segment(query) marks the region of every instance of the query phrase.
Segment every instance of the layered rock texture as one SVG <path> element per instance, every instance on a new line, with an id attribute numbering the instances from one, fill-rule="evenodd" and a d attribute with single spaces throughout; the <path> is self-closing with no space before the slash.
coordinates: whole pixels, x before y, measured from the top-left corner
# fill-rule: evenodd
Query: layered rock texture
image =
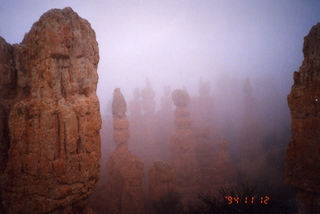
<path id="1" fill-rule="evenodd" d="M 195 134 L 191 128 L 192 122 L 190 118 L 190 113 L 188 107 L 190 100 L 188 93 L 185 90 L 177 89 L 172 92 L 172 99 L 177 109 L 174 112 L 176 129 L 174 133 L 171 138 L 172 154 L 172 158 L 171 162 L 176 174 L 176 180 L 178 191 L 181 195 L 182 199 L 181 202 L 185 207 L 189 205 L 189 203 L 192 204 L 197 200 L 197 195 L 200 191 L 201 178 L 199 165 L 196 157 L 195 150 L 196 139 Z"/>
<path id="2" fill-rule="evenodd" d="M 97 68 L 99 59 L 98 50 L 98 45 L 95 38 L 95 33 L 88 22 L 80 17 L 70 7 L 62 10 L 54 9 L 42 15 L 38 22 L 33 25 L 21 44 L 10 46 L 0 39 L 0 76 L 1 86 L 0 98 L 1 122 L 0 126 L 1 134 L 0 150 L 1 154 L 0 173 L 2 173 L 2 201 L 7 213 L 79 213 L 84 212 L 88 196 L 92 192 L 99 177 L 100 147 L 100 136 L 99 132 L 101 124 L 98 98 L 96 94 L 96 88 L 98 79 Z"/>
<path id="3" fill-rule="evenodd" d="M 292 138 L 287 149 L 286 160 L 286 168 L 285 177 L 287 183 L 294 186 L 299 189 L 297 196 L 297 200 L 300 206 L 299 213 L 320 213 L 320 160 L 320 73 L 320 22 L 317 25 L 313 26 L 309 33 L 304 39 L 303 54 L 304 52 L 304 59 L 299 71 L 294 73 L 294 83 L 288 96 L 288 102 L 291 113 L 292 123 L 291 121 L 292 134 Z"/>
<path id="4" fill-rule="evenodd" d="M 128 140 L 130 136 L 128 119 L 126 117 L 127 106 L 123 96 L 119 88 L 114 90 L 112 107 L 113 121 L 113 127 L 114 131 L 113 135 L 113 139 L 117 146 L 108 159 L 106 164 L 107 174 L 107 182 L 106 189 L 107 193 L 106 206 L 106 212 L 111 214 L 115 213 L 128 214 L 145 213 L 145 199 L 142 184 L 142 179 L 144 175 L 144 167 L 139 158 L 132 154 L 128 148 Z"/>

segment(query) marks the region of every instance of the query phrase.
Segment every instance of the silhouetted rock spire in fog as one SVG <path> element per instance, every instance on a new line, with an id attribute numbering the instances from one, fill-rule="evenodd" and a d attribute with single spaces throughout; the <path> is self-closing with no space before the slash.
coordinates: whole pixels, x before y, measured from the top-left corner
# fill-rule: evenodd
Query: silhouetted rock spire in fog
<path id="1" fill-rule="evenodd" d="M 265 170 L 266 165 L 265 158 L 265 154 L 262 149 L 261 144 L 262 137 L 260 123 L 258 114 L 257 109 L 257 104 L 253 95 L 253 91 L 249 77 L 247 77 L 243 85 L 243 101 L 244 111 L 239 141 L 240 141 L 240 158 L 238 164 L 239 169 L 241 176 L 240 175 L 241 182 L 249 182 L 253 183 L 258 181 L 261 177 L 267 173 Z"/>
<path id="2" fill-rule="evenodd" d="M 157 111 L 156 116 L 156 150 L 160 153 L 159 158 L 162 160 L 169 161 L 171 152 L 169 144 L 170 140 L 170 138 L 174 130 L 174 126 L 173 122 L 174 118 L 172 108 L 171 90 L 170 86 L 164 86 L 163 92 L 163 96 L 160 97 L 160 109 Z"/>
<path id="3" fill-rule="evenodd" d="M 10 135 L 10 148 L 8 152 L 8 160 L 5 172 L 3 176 L 2 195 L 3 203 L 8 213 L 79 213 L 84 211 L 89 196 L 94 188 L 99 176 L 100 150 L 100 137 L 101 119 L 99 109 L 99 102 L 96 92 L 98 79 L 97 70 L 97 65 L 99 61 L 98 46 L 94 32 L 88 21 L 84 20 L 70 8 L 51 10 L 42 15 L 38 22 L 34 23 L 29 33 L 25 35 L 22 43 L 9 46 L 1 39 L 0 76 L 1 86 L 1 109 L 10 115 L 2 121 L 1 127 L 5 124 L 6 135 Z M 1 138 L 1 144 L 6 143 L 7 137 L 3 142 Z"/>
<path id="4" fill-rule="evenodd" d="M 143 110 L 145 115 L 154 115 L 155 113 L 155 103 L 154 96 L 155 98 L 155 93 L 152 88 L 151 85 L 149 78 L 146 79 L 146 84 L 145 88 L 142 89 L 141 93 L 142 101 L 141 99 L 142 105 L 142 110 Z"/>
<path id="5" fill-rule="evenodd" d="M 141 111 L 142 111 L 141 107 L 140 92 L 139 88 L 136 88 L 134 91 L 133 96 L 134 98 L 129 103 L 130 116 L 133 117 L 138 118 L 136 117 L 141 117 Z"/>
<path id="6" fill-rule="evenodd" d="M 320 137 L 320 51 L 320 22 L 317 25 L 313 26 L 309 33 L 304 39 L 303 51 L 304 55 L 304 60 L 298 72 L 294 72 L 294 83 L 288 96 L 288 103 L 291 113 L 292 123 L 291 121 L 292 134 L 292 138 L 287 149 L 285 178 L 287 183 L 298 188 L 297 199 L 299 206 L 299 213 L 320 213 Z"/>
<path id="7" fill-rule="evenodd" d="M 144 175 L 144 170 L 143 163 L 134 155 L 128 150 L 128 140 L 130 135 L 129 130 L 129 124 L 126 116 L 127 106 L 123 96 L 119 88 L 115 88 L 113 95 L 112 109 L 113 117 L 113 127 L 114 131 L 113 136 L 114 141 L 117 145 L 116 149 L 112 152 L 107 161 L 106 166 L 107 172 L 108 174 L 106 188 L 107 193 L 106 204 L 106 213 L 115 214 L 113 213 L 124 214 L 128 214 L 145 213 L 145 200 L 142 185 L 142 179 Z"/>

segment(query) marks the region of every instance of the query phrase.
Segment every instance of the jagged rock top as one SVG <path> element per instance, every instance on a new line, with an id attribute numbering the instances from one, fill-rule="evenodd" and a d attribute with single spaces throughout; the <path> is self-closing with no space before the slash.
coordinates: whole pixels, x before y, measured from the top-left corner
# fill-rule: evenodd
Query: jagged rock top
<path id="1" fill-rule="evenodd" d="M 318 23 L 314 26 L 313 26 L 309 33 L 304 39 L 304 44 L 303 49 L 304 57 L 314 57 L 319 58 L 320 56 L 320 23 Z"/>

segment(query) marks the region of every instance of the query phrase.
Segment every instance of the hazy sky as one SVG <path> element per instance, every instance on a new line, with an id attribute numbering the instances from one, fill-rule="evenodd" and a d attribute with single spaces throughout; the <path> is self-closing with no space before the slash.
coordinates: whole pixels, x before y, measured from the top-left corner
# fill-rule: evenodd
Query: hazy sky
<path id="1" fill-rule="evenodd" d="M 263 87 L 259 89 L 261 85 L 265 86 L 276 87 L 285 99 L 293 82 L 292 75 L 301 66 L 303 38 L 316 23 L 320 21 L 320 1 L 316 0 L 167 0 L 93 0 L 89 1 L 63 0 L 9 0 L 0 0 L 0 34 L 8 43 L 20 43 L 25 33 L 29 31 L 33 23 L 37 21 L 43 13 L 53 8 L 62 8 L 69 6 L 83 18 L 87 19 L 95 30 L 99 46 L 100 53 L 98 94 L 101 102 L 102 112 L 106 111 L 106 106 L 113 93 L 113 88 L 120 87 L 128 103 L 131 98 L 135 87 L 144 87 L 148 75 L 155 90 L 162 89 L 164 84 L 171 84 L 173 88 L 186 86 L 192 96 L 197 94 L 199 78 L 210 81 L 213 89 L 215 83 L 219 77 L 225 75 L 242 79 L 249 77 L 256 91 L 264 91 Z"/>

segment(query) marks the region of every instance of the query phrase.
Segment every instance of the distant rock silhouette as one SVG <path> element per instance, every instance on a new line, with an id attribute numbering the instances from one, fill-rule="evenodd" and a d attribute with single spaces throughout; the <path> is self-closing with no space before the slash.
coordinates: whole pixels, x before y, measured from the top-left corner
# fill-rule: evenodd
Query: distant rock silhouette
<path id="1" fill-rule="evenodd" d="M 298 72 L 294 72 L 294 83 L 288 96 L 288 103 L 291 113 L 292 123 L 291 121 L 292 133 L 292 137 L 287 149 L 285 178 L 287 183 L 298 188 L 297 199 L 299 206 L 299 213 L 320 213 L 320 130 L 320 54 L 320 22 L 317 25 L 313 26 L 309 33 L 304 39 L 303 51 L 304 55 L 304 60 Z"/>
<path id="2" fill-rule="evenodd" d="M 56 9 L 45 12 L 25 36 L 22 43 L 11 46 L 6 44 L 1 38 L 0 53 L 1 111 L 9 114 L 8 118 L 1 116 L 1 142 L 0 153 L 7 149 L 8 137 L 10 133 L 10 146 L 6 168 L 3 175 L 2 194 L 3 203 L 7 213 L 71 213 L 90 212 L 85 207 L 89 196 L 93 190 L 99 177 L 100 147 L 100 136 L 101 120 L 99 108 L 99 102 L 96 92 L 98 78 L 97 71 L 97 65 L 99 60 L 98 47 L 95 37 L 95 33 L 88 22 L 80 17 L 70 7 L 62 10 Z M 6 161 L 6 156 L 1 154 L 1 165 Z M 0 166 L 1 173 L 4 165 Z"/>
<path id="3" fill-rule="evenodd" d="M 159 154 L 158 158 L 161 160 L 169 162 L 170 158 L 171 151 L 170 146 L 170 137 L 172 136 L 174 129 L 174 125 L 173 123 L 174 119 L 172 107 L 173 104 L 171 96 L 171 91 L 170 86 L 165 86 L 163 92 L 163 96 L 160 97 L 160 109 L 157 111 L 156 116 L 156 145 L 155 149 L 157 150 Z"/>
<path id="4" fill-rule="evenodd" d="M 140 159 L 131 153 L 128 148 L 128 141 L 130 134 L 128 121 L 126 117 L 127 106 L 123 96 L 119 88 L 114 90 L 112 106 L 113 120 L 113 127 L 114 131 L 113 136 L 114 141 L 117 145 L 116 149 L 112 152 L 107 161 L 106 166 L 108 176 L 106 188 L 107 195 L 106 202 L 106 212 L 111 214 L 115 213 L 128 214 L 145 213 L 145 201 L 142 184 L 142 179 L 144 175 L 144 167 Z"/>

